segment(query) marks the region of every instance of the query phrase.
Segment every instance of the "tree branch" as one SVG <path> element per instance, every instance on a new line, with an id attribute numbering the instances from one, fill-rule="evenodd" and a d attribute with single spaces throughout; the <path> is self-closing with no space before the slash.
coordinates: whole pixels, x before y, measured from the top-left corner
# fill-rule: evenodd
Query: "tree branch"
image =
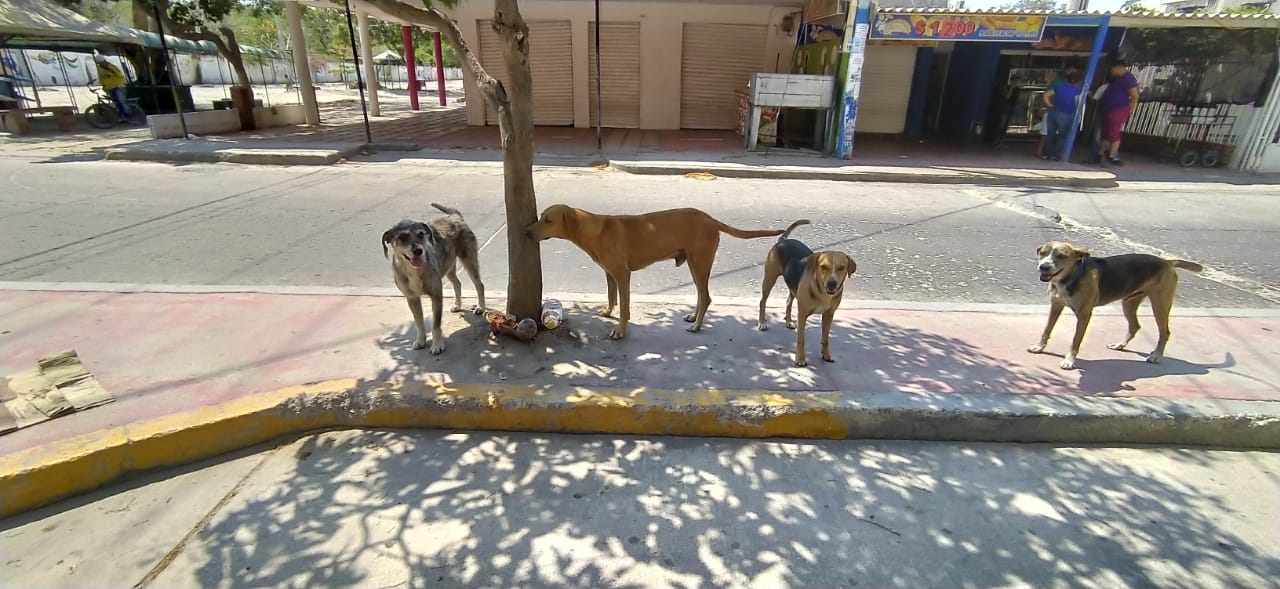
<path id="1" fill-rule="evenodd" d="M 174 21 L 168 13 L 168 0 L 156 0 L 159 10 L 155 11 L 159 14 L 164 28 L 172 32 L 174 36 L 188 39 L 208 41 L 213 44 L 232 66 L 239 81 L 239 86 L 250 87 L 250 80 L 243 63 L 243 59 L 233 31 L 227 27 L 221 27 L 222 33 L 227 36 L 226 40 L 217 34 L 200 27 Z"/>

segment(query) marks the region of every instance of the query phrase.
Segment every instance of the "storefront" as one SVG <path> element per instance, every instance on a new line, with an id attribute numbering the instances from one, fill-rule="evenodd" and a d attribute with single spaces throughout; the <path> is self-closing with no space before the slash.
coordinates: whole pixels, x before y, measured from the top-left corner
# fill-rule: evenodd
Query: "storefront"
<path id="1" fill-rule="evenodd" d="M 919 110 L 904 128 L 910 134 L 968 143 L 992 143 L 1022 139 L 1037 141 L 1044 114 L 1043 93 L 1069 67 L 1101 77 L 1096 64 L 1115 43 L 1114 33 L 1108 34 L 1104 16 L 893 9 L 876 11 L 871 18 L 857 119 L 867 115 L 866 105 L 885 90 L 870 82 L 874 44 L 909 44 L 919 46 L 916 69 L 907 103 L 919 105 Z M 860 123 L 854 131 L 863 132 Z"/>

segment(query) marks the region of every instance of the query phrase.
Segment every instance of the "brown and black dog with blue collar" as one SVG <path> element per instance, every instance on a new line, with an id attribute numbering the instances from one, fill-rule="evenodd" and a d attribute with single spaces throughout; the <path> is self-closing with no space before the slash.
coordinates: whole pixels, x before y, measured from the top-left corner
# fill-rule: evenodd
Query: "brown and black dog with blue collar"
<path id="1" fill-rule="evenodd" d="M 822 313 L 822 333 L 821 354 L 824 361 L 833 362 L 829 343 L 834 314 L 842 299 L 844 281 L 855 273 L 857 265 L 849 254 L 837 251 L 814 252 L 802 242 L 788 236 L 798 226 L 810 224 L 809 220 L 801 219 L 791 224 L 770 249 L 765 262 L 765 275 L 762 284 L 762 297 L 759 305 L 758 330 L 766 331 L 766 302 L 778 278 L 782 277 L 788 288 L 785 321 L 787 327 L 797 330 L 795 365 L 801 367 L 807 366 L 805 347 L 805 326 L 809 315 Z M 792 323 L 792 302 L 798 302 L 798 323 Z"/>
<path id="2" fill-rule="evenodd" d="M 1039 279 L 1049 285 L 1050 305 L 1048 320 L 1038 343 L 1028 348 L 1030 353 L 1042 353 L 1046 347 L 1052 331 L 1064 308 L 1070 307 L 1076 317 L 1075 334 L 1068 352 L 1060 364 L 1062 369 L 1073 369 L 1094 308 L 1116 301 L 1122 301 L 1123 312 L 1128 324 L 1128 332 L 1124 340 L 1107 346 L 1111 350 L 1124 350 L 1140 329 L 1136 311 L 1144 299 L 1150 299 L 1154 317 L 1159 331 L 1158 344 L 1145 360 L 1150 363 L 1161 363 L 1170 336 L 1169 319 L 1177 288 L 1178 276 L 1175 270 L 1179 268 L 1198 273 L 1204 269 L 1197 263 L 1175 259 L 1166 259 L 1147 254 L 1127 254 L 1105 257 L 1092 257 L 1089 250 L 1062 241 L 1044 243 L 1037 250 Z"/>

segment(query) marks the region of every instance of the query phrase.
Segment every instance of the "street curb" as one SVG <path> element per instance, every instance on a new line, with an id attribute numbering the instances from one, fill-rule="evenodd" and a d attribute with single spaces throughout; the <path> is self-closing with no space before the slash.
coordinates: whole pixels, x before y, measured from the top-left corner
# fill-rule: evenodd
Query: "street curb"
<path id="1" fill-rule="evenodd" d="M 117 427 L 0 457 L 0 517 L 16 515 L 105 485 L 138 472 L 184 464 L 296 434 L 332 428 L 415 428 L 624 435 L 834 439 L 898 439 L 936 441 L 1202 446 L 1280 449 L 1280 402 L 1068 397 L 1013 394 L 996 395 L 883 393 L 847 396 L 839 392 L 727 391 L 592 390 L 582 387 L 360 381 L 346 379 L 281 389 L 136 424 Z"/>
<path id="2" fill-rule="evenodd" d="M 337 149 L 279 149 L 269 150 L 247 149 L 230 149 L 210 151 L 170 151 L 144 150 L 125 148 L 113 148 L 104 151 L 104 159 L 114 161 L 140 161 L 174 163 L 231 163 L 253 165 L 301 165 L 324 166 L 335 164 L 360 152 L 364 146 L 356 145 Z"/>
<path id="3" fill-rule="evenodd" d="M 1012 173 L 1003 169 L 957 168 L 931 169 L 926 172 L 908 171 L 916 168 L 883 168 L 846 170 L 809 168 L 798 166 L 766 166 L 694 163 L 683 165 L 656 163 L 609 161 L 612 168 L 623 172 L 639 175 L 682 175 L 696 173 L 708 173 L 719 177 L 761 179 L 818 180 L 857 182 L 951 184 L 994 186 L 1097 188 L 1113 188 L 1119 185 L 1113 173 L 1091 172 L 1078 176 L 1056 176 L 1037 173 Z"/>

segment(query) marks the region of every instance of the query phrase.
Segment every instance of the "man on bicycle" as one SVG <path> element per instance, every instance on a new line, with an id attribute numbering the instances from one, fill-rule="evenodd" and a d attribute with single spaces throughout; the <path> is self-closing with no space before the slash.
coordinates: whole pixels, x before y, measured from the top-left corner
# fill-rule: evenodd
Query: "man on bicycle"
<path id="1" fill-rule="evenodd" d="M 128 120 L 128 110 L 125 85 L 126 81 L 124 73 L 117 67 L 106 60 L 105 56 L 95 53 L 94 58 L 96 64 L 99 81 L 104 91 L 110 96 L 121 119 Z"/>

